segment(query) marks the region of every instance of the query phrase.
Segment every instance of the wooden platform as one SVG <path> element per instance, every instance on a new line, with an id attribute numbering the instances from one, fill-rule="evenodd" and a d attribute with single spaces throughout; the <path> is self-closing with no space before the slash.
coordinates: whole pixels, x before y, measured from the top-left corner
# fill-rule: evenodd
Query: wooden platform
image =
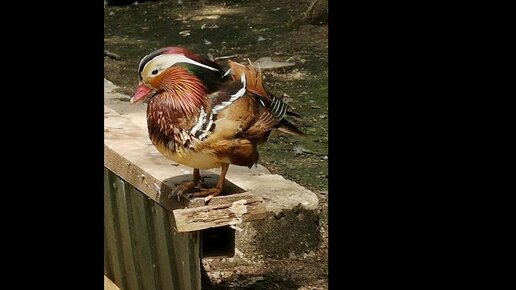
<path id="1" fill-rule="evenodd" d="M 234 226 L 250 221 L 264 218 L 267 213 L 262 199 L 227 181 L 222 196 L 214 197 L 207 205 L 202 198 L 189 199 L 170 196 L 172 189 L 181 182 L 192 178 L 192 169 L 178 164 L 163 157 L 152 145 L 145 130 L 133 124 L 130 120 L 105 106 L 104 111 L 104 163 L 105 169 L 104 184 L 105 249 L 104 274 L 123 290 L 130 289 L 200 289 L 200 260 L 202 249 L 203 230 Z M 208 186 L 213 186 L 219 176 L 211 172 L 206 175 L 201 171 Z M 228 243 L 234 248 L 234 230 L 230 232 L 233 236 L 228 238 Z M 234 253 L 232 249 L 221 253 Z M 222 231 L 227 239 L 228 231 Z M 210 236 L 217 233 L 210 230 Z"/>
<path id="2" fill-rule="evenodd" d="M 147 136 L 147 132 L 135 125 L 128 119 L 109 108 L 104 106 L 104 139 L 104 163 L 105 167 L 129 183 L 150 198 L 171 212 L 180 209 L 174 215 L 182 221 L 176 230 L 180 232 L 201 230 L 206 228 L 233 225 L 243 222 L 264 218 L 266 213 L 262 199 L 246 192 L 227 180 L 222 196 L 217 196 L 210 201 L 209 205 L 205 205 L 202 198 L 197 198 L 190 200 L 183 198 L 179 200 L 173 197 L 169 197 L 170 193 L 175 186 L 185 180 L 192 180 L 192 168 L 180 165 L 163 157 L 154 147 Z M 246 208 L 245 212 L 241 211 L 239 216 L 230 209 L 237 201 Z M 210 173 L 205 177 L 208 186 L 214 186 L 218 176 Z M 203 219 L 197 218 L 202 211 Z M 182 209 L 200 207 L 186 211 Z M 221 211 L 226 211 L 222 215 Z"/>

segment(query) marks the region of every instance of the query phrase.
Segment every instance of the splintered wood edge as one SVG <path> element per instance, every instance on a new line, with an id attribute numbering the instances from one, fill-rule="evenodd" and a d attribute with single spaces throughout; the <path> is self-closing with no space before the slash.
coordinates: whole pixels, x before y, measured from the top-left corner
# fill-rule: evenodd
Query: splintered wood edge
<path id="1" fill-rule="evenodd" d="M 247 192 L 243 192 L 245 193 L 240 193 L 228 195 L 214 196 L 209 202 L 209 204 L 205 204 L 204 199 L 205 198 L 197 198 L 191 199 L 188 205 L 187 204 L 187 208 L 191 208 L 202 207 L 208 205 L 212 206 L 224 204 L 225 205 L 232 203 L 236 201 L 244 199 L 249 200 L 253 200 L 257 198 L 254 194 Z"/>
<path id="2" fill-rule="evenodd" d="M 173 210 L 173 214 L 175 221 L 175 228 L 177 232 L 186 232 L 197 231 L 210 228 L 225 226 L 236 226 L 241 223 L 265 218 L 267 213 L 262 198 L 246 193 L 242 194 L 237 194 L 226 197 L 213 204 L 211 200 L 209 205 L 190 208 Z"/>
<path id="3" fill-rule="evenodd" d="M 156 178 L 133 163 L 114 150 L 105 145 L 104 148 L 104 166 L 146 195 L 148 197 L 158 203 L 170 212 L 175 208 L 180 206 L 173 204 L 176 200 L 172 198 L 166 199 L 160 199 L 160 192 L 165 185 L 162 181 Z"/>

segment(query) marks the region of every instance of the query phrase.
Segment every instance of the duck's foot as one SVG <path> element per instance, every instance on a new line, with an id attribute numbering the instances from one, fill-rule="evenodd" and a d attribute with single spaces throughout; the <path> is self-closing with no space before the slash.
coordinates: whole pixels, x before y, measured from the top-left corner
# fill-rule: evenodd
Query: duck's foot
<path id="1" fill-rule="evenodd" d="M 222 189 L 216 187 L 214 188 L 203 189 L 197 192 L 193 192 L 192 195 L 192 196 L 197 197 L 205 197 L 204 200 L 205 203 L 207 203 L 214 197 L 219 195 L 222 191 Z"/>

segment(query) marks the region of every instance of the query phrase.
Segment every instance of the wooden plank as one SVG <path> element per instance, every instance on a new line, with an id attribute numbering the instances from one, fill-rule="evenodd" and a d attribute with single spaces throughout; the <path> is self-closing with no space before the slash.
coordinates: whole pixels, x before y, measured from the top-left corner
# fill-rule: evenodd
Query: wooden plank
<path id="1" fill-rule="evenodd" d="M 178 280 L 174 284 L 173 277 L 178 277 L 174 268 L 173 272 L 169 258 L 172 256 L 168 249 L 169 245 L 167 238 L 167 232 L 171 238 L 171 233 L 168 221 L 168 215 L 162 207 L 149 201 L 146 205 L 146 211 L 151 213 L 152 219 L 151 231 L 153 235 L 154 242 L 156 246 L 153 250 L 154 261 L 157 261 L 161 287 L 161 289 L 179 290 Z"/>
<path id="2" fill-rule="evenodd" d="M 200 232 L 189 232 L 188 235 L 188 246 L 191 251 L 188 251 L 189 255 L 189 260 L 188 258 L 189 263 L 188 276 L 190 278 L 192 289 L 201 289 L 201 271 L 200 273 L 201 265 L 200 242 Z"/>
<path id="3" fill-rule="evenodd" d="M 151 237 L 147 223 L 147 214 L 145 210 L 144 198 L 148 198 L 135 189 L 130 185 L 126 183 L 126 191 L 131 200 L 129 209 L 131 213 L 134 226 L 131 232 L 131 238 L 133 247 L 136 269 L 139 274 L 140 282 L 143 287 L 142 289 L 148 290 L 161 289 L 157 284 L 155 278 L 154 271 L 158 271 L 152 259 L 151 246 L 153 243 L 150 238 Z"/>
<path id="4" fill-rule="evenodd" d="M 108 277 L 104 276 L 104 290 L 120 290 L 120 288 L 115 285 Z"/>
<path id="5" fill-rule="evenodd" d="M 172 241 L 174 256 L 174 260 L 178 275 L 179 285 L 179 289 L 200 289 L 200 251 L 199 253 L 200 245 L 199 232 L 179 233 L 175 231 L 172 231 Z M 171 230 L 175 227 L 174 220 L 169 213 L 169 219 Z"/>
<path id="6" fill-rule="evenodd" d="M 242 194 L 240 195 L 232 195 L 230 200 L 235 200 L 232 202 L 222 202 L 216 204 L 191 208 L 174 210 L 173 213 L 175 220 L 175 224 L 177 232 L 185 232 L 198 231 L 203 229 L 231 225 L 237 225 L 249 221 L 266 218 L 266 210 L 262 199 L 251 194 Z"/>
<path id="7" fill-rule="evenodd" d="M 139 284 L 139 279 L 134 260 L 132 242 L 130 232 L 132 226 L 128 210 L 128 200 L 124 182 L 122 179 L 117 178 L 116 183 L 116 195 L 120 233 L 122 244 L 123 262 L 125 271 L 125 276 L 127 280 L 127 288 L 123 286 L 123 290 L 127 289 L 129 290 L 141 288 Z"/>
<path id="8" fill-rule="evenodd" d="M 176 253 L 177 245 L 176 247 L 175 243 L 179 242 L 174 238 L 175 232 L 171 226 L 170 220 L 170 213 L 164 209 L 163 214 L 163 219 L 164 223 L 163 226 L 165 231 L 167 248 L 168 248 L 169 258 L 169 264 L 171 268 L 171 273 L 173 273 L 173 277 L 174 285 L 175 289 L 179 289 L 182 290 L 182 284 L 179 273 L 180 273 L 180 269 L 178 269 L 177 260 L 178 253 Z M 185 246 L 183 249 L 187 249 Z"/>
<path id="9" fill-rule="evenodd" d="M 121 252 L 121 243 L 118 239 L 119 235 L 117 222 L 118 218 L 118 213 L 116 208 L 113 184 L 114 180 L 114 175 L 104 168 L 104 227 L 107 252 L 108 258 L 110 262 L 110 273 L 113 273 L 109 277 L 114 280 L 116 284 L 122 287 L 125 285 L 122 261 L 124 260 Z"/>
<path id="10" fill-rule="evenodd" d="M 104 166 L 126 181 L 171 212 L 175 209 L 188 207 L 190 201 L 184 197 L 178 201 L 176 197 L 169 198 L 169 194 L 176 184 L 192 179 L 192 168 L 181 165 L 165 158 L 155 148 L 149 140 L 147 132 L 113 110 L 104 105 Z M 225 186 L 223 190 L 224 194 L 241 193 L 245 191 L 226 179 Z M 201 172 L 202 176 L 207 179 L 207 186 L 214 186 L 219 176 L 211 173 Z"/>
<path id="11" fill-rule="evenodd" d="M 160 154 L 151 143 L 145 130 L 133 124 L 130 120 L 105 106 L 104 134 L 104 166 L 126 182 L 145 195 L 141 197 L 145 206 L 142 208 L 138 196 L 135 200 L 133 192 L 121 191 L 117 188 L 116 198 L 113 195 L 114 207 L 115 234 L 123 241 L 116 257 L 124 277 L 122 289 L 168 289 L 176 290 L 185 289 L 200 290 L 200 232 L 177 232 L 174 210 L 196 207 L 201 209 L 179 213 L 198 221 L 197 229 L 233 224 L 265 217 L 265 208 L 262 201 L 227 180 L 223 192 L 226 195 L 213 198 L 206 208 L 202 199 L 189 200 L 183 197 L 179 202 L 175 197 L 170 198 L 169 194 L 176 185 L 192 178 L 192 169 L 178 164 L 167 159 Z M 219 175 L 200 172 L 207 181 L 207 186 L 213 186 Z M 152 273 L 154 278 L 154 283 L 146 278 Z M 120 179 L 117 183 L 121 188 L 125 183 Z M 112 263 L 109 255 L 105 264 Z M 204 220 L 212 225 L 199 224 Z M 149 248 L 138 248 L 145 243 Z M 192 227 L 180 227 L 192 231 Z M 151 204 L 146 198 L 152 199 Z"/>
<path id="12" fill-rule="evenodd" d="M 177 235 L 171 226 L 174 222 L 171 214 L 166 210 L 113 174 L 109 173 L 116 185 L 116 192 L 112 198 L 116 207 L 116 228 L 120 230 L 111 236 L 118 236 L 123 243 L 119 245 L 119 251 L 120 257 L 116 260 L 126 266 L 122 268 L 123 281 L 119 285 L 125 289 L 134 289 L 135 281 L 130 277 L 135 277 L 138 281 L 138 289 L 154 289 L 147 282 L 144 277 L 153 277 L 157 289 L 169 289 L 173 290 L 188 289 L 200 289 L 200 274 L 199 237 L 198 233 L 189 233 Z M 151 263 L 155 265 L 154 271 L 142 271 L 146 265 Z M 155 244 L 155 248 L 138 249 L 142 244 L 151 245 Z M 133 263 L 136 274 L 125 274 L 130 272 Z M 137 216 L 144 216 L 144 219 L 138 220 Z M 153 266 L 147 266 L 146 270 L 151 270 Z M 132 251 L 132 257 L 126 253 Z M 138 200 L 143 201 L 144 207 Z M 106 233 L 106 247 L 108 237 Z"/>
<path id="13" fill-rule="evenodd" d="M 104 275 L 106 275 L 112 277 L 111 267 L 108 255 L 107 241 L 104 237 Z M 105 233 L 105 224 L 104 226 L 104 235 Z"/>
<path id="14" fill-rule="evenodd" d="M 188 241 L 188 237 L 189 233 L 177 233 L 173 232 L 173 243 L 175 250 L 176 256 L 175 254 L 176 269 L 178 269 L 178 278 L 180 282 L 180 289 L 194 289 L 190 275 L 193 274 L 190 270 L 190 256 L 189 252 L 192 250 Z"/>
<path id="15" fill-rule="evenodd" d="M 238 201 L 243 199 L 247 199 L 249 200 L 257 198 L 254 194 L 246 192 L 242 192 L 244 193 L 238 193 L 229 195 L 217 196 L 213 197 L 209 202 L 209 204 L 205 204 L 204 199 L 205 198 L 193 198 L 187 206 L 186 208 L 190 208 L 201 207 L 208 205 L 212 206 L 215 205 L 231 205 L 233 202 Z"/>

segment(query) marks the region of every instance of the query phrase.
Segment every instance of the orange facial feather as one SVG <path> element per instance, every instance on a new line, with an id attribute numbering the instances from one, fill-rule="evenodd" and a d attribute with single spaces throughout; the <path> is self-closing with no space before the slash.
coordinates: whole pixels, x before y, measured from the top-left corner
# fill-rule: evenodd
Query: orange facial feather
<path id="1" fill-rule="evenodd" d="M 163 90 L 169 94 L 163 94 L 169 97 L 173 108 L 182 111 L 190 117 L 196 116 L 200 107 L 206 106 L 207 100 L 205 96 L 205 87 L 198 78 L 188 72 L 185 68 L 179 67 L 173 67 L 168 69 L 156 77 L 152 82 L 153 86 Z"/>

